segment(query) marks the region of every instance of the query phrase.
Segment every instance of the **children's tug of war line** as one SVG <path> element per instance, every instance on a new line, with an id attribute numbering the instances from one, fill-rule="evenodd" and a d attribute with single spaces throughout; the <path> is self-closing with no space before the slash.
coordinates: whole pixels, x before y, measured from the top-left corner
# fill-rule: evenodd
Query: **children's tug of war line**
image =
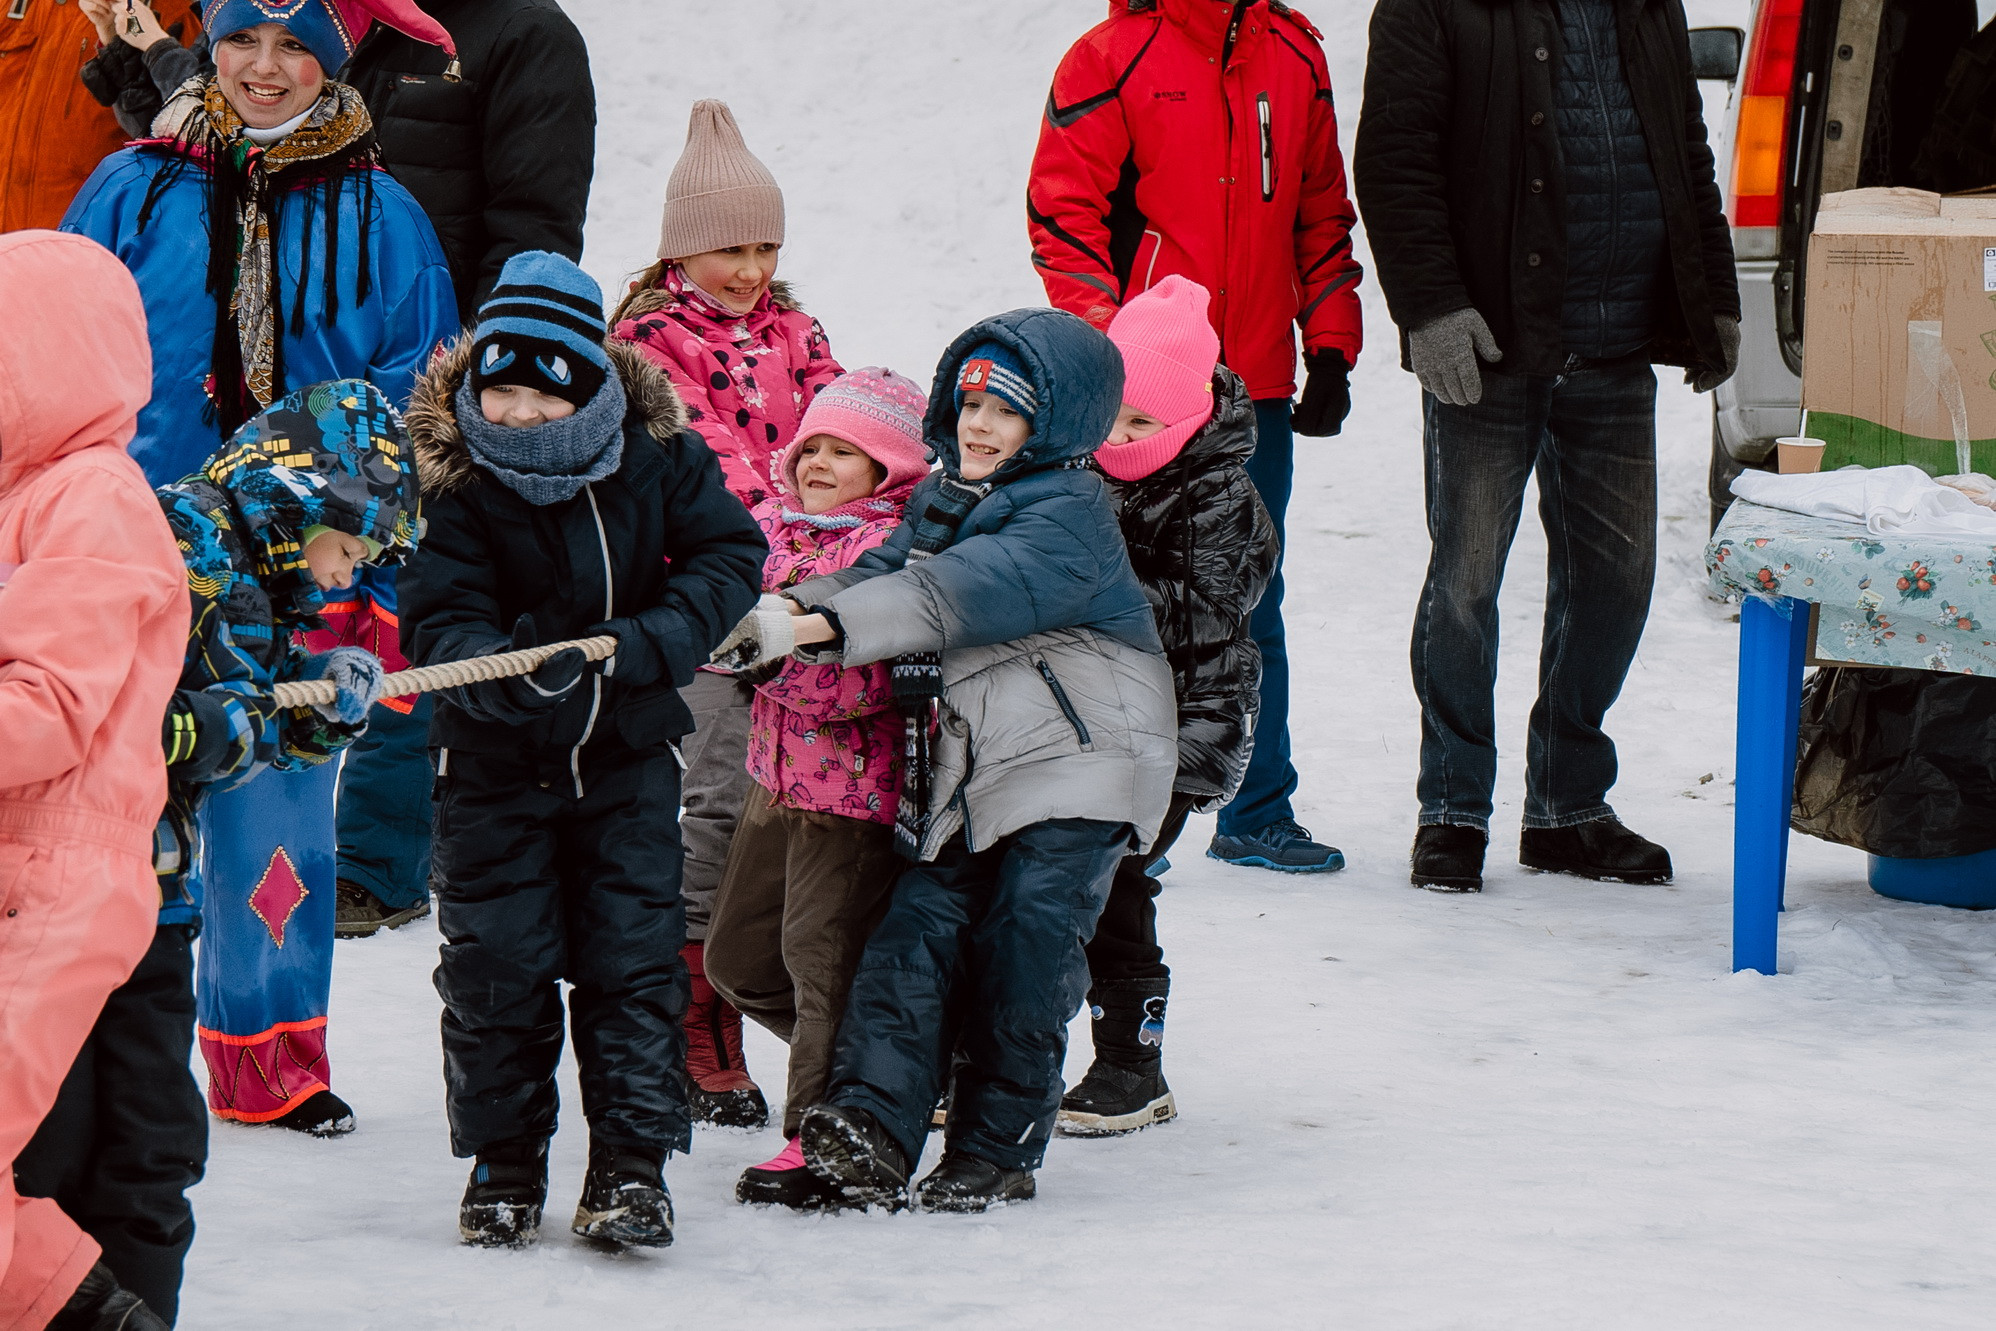
<path id="1" fill-rule="evenodd" d="M 1160 1054 L 1171 979 L 1155 929 L 1161 875 L 1192 814 L 1219 812 L 1210 857 L 1276 873 L 1334 873 L 1344 857 L 1295 822 L 1280 570 L 1294 436 L 1338 433 L 1361 340 L 1351 208 L 1318 30 L 1274 0 L 1119 0 L 1055 73 L 1026 209 L 1036 262 L 1053 306 L 979 316 L 942 352 L 929 386 L 879 365 L 849 370 L 779 272 L 787 199 L 722 101 L 695 101 L 650 261 L 611 310 L 579 260 L 594 103 L 579 39 L 555 5 L 516 0 L 207 0 L 167 31 L 147 4 L 78 0 L 101 42 L 85 78 L 126 127 L 47 228 L 0 237 L 0 1043 L 0 1149 L 13 1163 L 0 1206 L 0 1326 L 149 1328 L 173 1324 L 211 1116 L 325 1137 L 356 1129 L 326 1053 L 334 943 L 436 915 L 448 1150 L 473 1162 L 456 1221 L 467 1245 L 535 1243 L 551 1184 L 576 1196 L 572 1232 L 610 1248 L 673 1242 L 666 1164 L 702 1124 L 762 1126 L 771 1104 L 744 1064 L 743 1015 L 788 1044 L 779 1153 L 739 1175 L 739 1202 L 825 1212 L 865 1208 L 968 1212 L 1030 1199 L 1052 1138 L 1117 1136 L 1176 1117 Z M 1480 401 L 1499 361 L 1568 356 L 1550 395 L 1593 393 L 1635 422 L 1654 344 L 1717 383 L 1738 351 L 1731 264 L 1697 247 L 1718 213 L 1710 160 L 1674 141 L 1622 246 L 1576 248 L 1564 309 L 1512 311 L 1473 268 L 1452 289 L 1397 240 L 1381 259 L 1428 402 L 1430 436 L 1561 437 L 1557 402 Z M 1667 879 L 1670 858 L 1612 814 L 1613 746 L 1600 729 L 1636 644 L 1565 637 L 1548 630 L 1585 683 L 1548 677 L 1533 740 L 1585 753 L 1545 791 L 1535 756 L 1527 863 L 1598 878 Z M 1416 654 L 1425 731 L 1415 886 L 1479 890 L 1494 768 L 1489 668 Z M 1448 647 L 1494 640 L 1495 572 L 1436 568 L 1417 635 L 1453 615 Z M 578 1061 L 589 1152 L 582 1179 L 549 1179 L 563 1042 Z M 1191 122 L 1102 110 L 1157 83 L 1197 85 Z M 473 166 L 411 128 L 425 120 L 482 127 L 502 149 Z M 386 696 L 396 671 L 449 664 L 468 672 L 437 693 Z M 1094 1064 L 1065 1089 L 1066 1025 L 1089 1006 Z M 543 86 L 510 86 L 504 41 L 544 53 Z M 1395 177 L 1367 201 L 1434 241 Z M 539 647 L 537 665 L 491 678 L 466 664 Z M 273 686 L 318 679 L 331 702 L 281 705 Z M 1667 272 L 1696 273 L 1697 301 L 1666 300 Z M 1262 128 L 1246 148 L 1215 128 L 1229 115 Z M 1626 153 L 1621 120 L 1588 143 Z M 1598 80 L 1627 81 L 1611 46 Z M 1530 458 L 1501 478 L 1521 497 Z"/>

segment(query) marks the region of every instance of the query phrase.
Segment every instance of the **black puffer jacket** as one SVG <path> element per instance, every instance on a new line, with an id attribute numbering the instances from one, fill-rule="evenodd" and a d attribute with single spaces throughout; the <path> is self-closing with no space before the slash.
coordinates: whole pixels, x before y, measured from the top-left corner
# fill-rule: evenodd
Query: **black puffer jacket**
<path id="1" fill-rule="evenodd" d="M 1215 417 L 1190 438 L 1174 461 L 1134 483 L 1107 478 L 1121 509 L 1120 523 L 1132 565 L 1150 604 L 1173 676 L 1178 708 L 1178 768 L 1173 790 L 1201 797 L 1202 808 L 1230 800 L 1246 771 L 1259 699 L 1262 660 L 1246 625 L 1281 559 L 1280 538 L 1244 468 L 1256 445 L 1254 405 L 1241 379 L 1223 367 L 1215 378 Z"/>
<path id="2" fill-rule="evenodd" d="M 541 642 L 572 640 L 603 620 L 634 616 L 664 661 L 664 679 L 632 688 L 593 670 L 546 716 L 526 728 L 476 720 L 446 697 L 436 709 L 431 743 L 467 751 L 541 754 L 555 774 L 571 771 L 570 754 L 613 736 L 635 749 L 658 747 L 693 730 L 692 717 L 677 692 L 757 599 L 767 547 L 757 523 L 725 487 L 716 457 L 696 433 L 684 428 L 685 410 L 666 376 L 626 343 L 607 347 L 629 400 L 620 468 L 564 503 L 534 506 L 475 463 L 458 427 L 452 398 L 470 365 L 472 340 L 467 333 L 416 386 L 406 420 L 419 465 L 427 527 L 422 546 L 398 577 L 405 649 L 415 664 L 426 665 L 507 650 L 516 618 L 530 612 Z"/>
<path id="3" fill-rule="evenodd" d="M 342 71 L 341 79 L 359 90 L 375 122 L 384 165 L 425 209 L 446 251 L 462 316 L 468 322 L 512 254 L 541 249 L 579 260 L 593 167 L 596 114 L 588 54 L 582 37 L 555 0 L 427 0 L 426 9 L 450 32 L 458 49 L 462 81 L 444 78 L 448 59 L 441 50 L 376 23 Z"/>

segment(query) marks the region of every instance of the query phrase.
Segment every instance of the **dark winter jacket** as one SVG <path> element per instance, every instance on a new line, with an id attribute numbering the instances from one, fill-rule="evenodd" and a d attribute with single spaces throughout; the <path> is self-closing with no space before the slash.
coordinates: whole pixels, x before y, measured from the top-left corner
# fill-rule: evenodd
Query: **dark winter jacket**
<path id="1" fill-rule="evenodd" d="M 1215 379 L 1215 414 L 1165 467 L 1132 483 L 1105 477 L 1121 511 L 1121 527 L 1134 571 L 1148 599 L 1173 673 L 1178 713 L 1178 765 L 1173 790 L 1200 797 L 1202 805 L 1222 803 L 1236 792 L 1250 758 L 1261 676 L 1260 652 L 1248 631 L 1248 620 L 1280 561 L 1281 546 L 1278 534 L 1244 467 L 1256 444 L 1254 406 L 1241 379 L 1222 368 Z"/>
<path id="2" fill-rule="evenodd" d="M 1505 357 L 1490 369 L 1510 373 L 1557 374 L 1565 361 L 1563 329 L 1567 270 L 1566 205 L 1553 84 L 1564 50 L 1554 0 L 1380 0 L 1373 13 L 1363 112 L 1356 139 L 1354 174 L 1382 291 L 1402 332 L 1472 306 L 1488 323 Z M 1686 23 L 1680 0 L 1615 0 L 1621 62 L 1648 149 L 1668 240 L 1668 290 L 1647 355 L 1654 362 L 1713 369 L 1724 366 L 1715 317 L 1740 313 L 1731 243 L 1690 64 Z"/>
<path id="3" fill-rule="evenodd" d="M 1561 0 L 1558 7 L 1564 53 L 1554 88 L 1565 203 L 1566 275 L 1562 336 L 1566 352 L 1607 360 L 1639 351 L 1654 337 L 1664 293 L 1668 247 L 1661 198 L 1650 163 L 1647 142 L 1621 65 L 1614 0 Z"/>
<path id="4" fill-rule="evenodd" d="M 429 214 L 446 254 L 465 322 L 489 292 L 507 258 L 524 251 L 547 250 L 579 260 L 593 168 L 596 114 L 588 54 L 581 35 L 554 0 L 429 0 L 425 9 L 451 33 L 457 47 L 462 81 L 447 80 L 445 53 L 378 22 L 344 68 L 343 81 L 358 89 L 373 117 L 384 164 Z"/>
<path id="5" fill-rule="evenodd" d="M 446 695 L 436 708 L 431 742 L 447 748 L 486 752 L 538 751 L 566 779 L 582 746 L 610 735 L 635 749 L 661 747 L 692 730 L 692 717 L 677 692 L 758 597 L 767 545 L 756 522 L 726 488 L 713 452 L 685 424 L 684 408 L 665 375 L 626 344 L 607 348 L 629 401 L 619 470 L 566 501 L 537 507 L 475 463 L 457 422 L 454 396 L 470 365 L 472 338 L 467 332 L 418 384 L 407 417 L 423 484 L 428 527 L 422 548 L 398 579 L 405 651 L 419 665 L 508 651 L 518 617 L 531 613 L 541 643 L 572 640 L 605 620 L 634 617 L 665 665 L 662 679 L 633 687 L 595 670 L 545 715 L 525 728 L 475 719 Z"/>
<path id="6" fill-rule="evenodd" d="M 1148 848 L 1164 815 L 1175 765 L 1175 715 L 1171 680 L 1146 596 L 1131 567 L 1103 478 L 1084 464 L 1113 424 L 1122 388 L 1121 358 L 1106 337 L 1068 313 L 1041 309 L 1016 311 L 982 321 L 957 339 L 940 361 L 924 426 L 927 440 L 953 475 L 959 466 L 954 390 L 963 362 L 979 343 L 996 340 L 1024 361 L 1042 400 L 1025 445 L 993 474 L 994 488 L 965 516 L 954 543 L 934 555 L 909 561 L 916 521 L 910 520 L 847 569 L 793 587 L 786 596 L 836 617 L 843 639 L 801 659 L 834 659 L 850 668 L 921 651 L 941 653 L 943 731 L 935 746 L 934 815 L 920 858 L 931 859 L 961 830 L 972 851 L 1047 818 L 1087 818 L 1133 825 L 1138 849 Z M 934 475 L 917 486 L 906 511 L 919 516 L 940 483 Z"/>

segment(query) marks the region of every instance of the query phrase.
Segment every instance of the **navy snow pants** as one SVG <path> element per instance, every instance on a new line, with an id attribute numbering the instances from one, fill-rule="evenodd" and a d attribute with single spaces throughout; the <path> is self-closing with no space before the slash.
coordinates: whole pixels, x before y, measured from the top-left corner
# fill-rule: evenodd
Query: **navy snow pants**
<path id="1" fill-rule="evenodd" d="M 1033 824 L 984 850 L 969 852 L 960 836 L 949 843 L 935 861 L 906 868 L 860 962 L 837 1041 L 828 1099 L 833 1104 L 863 1108 L 875 1116 L 916 1162 L 955 1050 L 961 1055 L 947 1132 L 948 1146 L 1006 1168 L 1037 1169 L 1043 1157 L 1061 1099 L 1067 1024 L 1078 1011 L 1090 984 L 1085 952 L 1119 863 L 1132 845 L 1129 824 L 1060 818 Z"/>
<path id="2" fill-rule="evenodd" d="M 429 897 L 433 768 L 427 748 L 433 697 L 425 693 L 408 715 L 378 703 L 370 712 L 368 729 L 347 749 L 339 780 L 337 828 L 339 846 L 338 877 L 362 887 L 388 906 L 400 909 L 417 905 Z"/>

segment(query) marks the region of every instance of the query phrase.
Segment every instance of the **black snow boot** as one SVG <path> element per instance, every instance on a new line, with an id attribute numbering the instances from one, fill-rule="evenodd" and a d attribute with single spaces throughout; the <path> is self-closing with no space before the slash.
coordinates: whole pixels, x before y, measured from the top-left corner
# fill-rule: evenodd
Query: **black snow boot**
<path id="1" fill-rule="evenodd" d="M 845 1204 L 843 1194 L 836 1186 L 814 1173 L 804 1164 L 800 1143 L 793 1139 L 775 1159 L 745 1169 L 737 1183 L 736 1195 L 739 1203 L 755 1205 L 777 1205 L 800 1211 L 840 1210 Z"/>
<path id="2" fill-rule="evenodd" d="M 121 1287 L 108 1267 L 102 1261 L 96 1262 L 64 1306 L 47 1325 L 51 1331 L 169 1331 L 169 1324 L 158 1316 L 136 1295 Z"/>
<path id="3" fill-rule="evenodd" d="M 270 1120 L 271 1125 L 319 1137 L 338 1137 L 354 1132 L 356 1124 L 351 1106 L 329 1090 L 320 1090 L 278 1118 Z"/>
<path id="4" fill-rule="evenodd" d="M 537 1240 L 545 1200 L 547 1177 L 547 1144 L 545 1140 L 502 1143 L 479 1153 L 461 1201 L 459 1227 L 463 1243 L 484 1247 L 524 1247 Z"/>
<path id="5" fill-rule="evenodd" d="M 571 1228 L 576 1235 L 610 1244 L 629 1247 L 668 1247 L 673 1242 L 673 1207 L 662 1177 L 662 1149 L 592 1144 L 585 1184 Z"/>
<path id="6" fill-rule="evenodd" d="M 1646 884 L 1668 883 L 1672 876 L 1672 864 L 1667 850 L 1626 828 L 1613 814 L 1572 826 L 1553 829 L 1524 828 L 1520 842 L 1520 862 L 1527 867 L 1543 871 L 1571 874 L 1594 880 Z"/>
<path id="7" fill-rule="evenodd" d="M 1062 1099 L 1055 1129 L 1062 1135 L 1084 1137 L 1122 1135 L 1176 1118 L 1175 1100 L 1161 1072 L 1161 1049 L 1170 982 L 1167 977 L 1099 982 L 1089 995 L 1095 1056 L 1087 1075 Z"/>
<path id="8" fill-rule="evenodd" d="M 1412 849 L 1410 883 L 1437 892 L 1476 893 L 1482 891 L 1482 871 L 1488 838 L 1483 829 L 1457 825 L 1424 825 L 1419 828 Z"/>
<path id="9" fill-rule="evenodd" d="M 806 1111 L 801 1124 L 800 1139 L 807 1169 L 838 1189 L 845 1205 L 862 1208 L 877 1205 L 896 1211 L 906 1204 L 910 1165 L 905 1151 L 870 1112 L 855 1107 L 820 1105 Z"/>
<path id="10" fill-rule="evenodd" d="M 1035 1174 L 1029 1170 L 1007 1169 L 964 1151 L 951 1149 L 946 1151 L 938 1165 L 919 1185 L 919 1201 L 922 1208 L 931 1211 L 963 1213 L 982 1213 L 991 1206 L 1033 1198 L 1036 1194 Z"/>

